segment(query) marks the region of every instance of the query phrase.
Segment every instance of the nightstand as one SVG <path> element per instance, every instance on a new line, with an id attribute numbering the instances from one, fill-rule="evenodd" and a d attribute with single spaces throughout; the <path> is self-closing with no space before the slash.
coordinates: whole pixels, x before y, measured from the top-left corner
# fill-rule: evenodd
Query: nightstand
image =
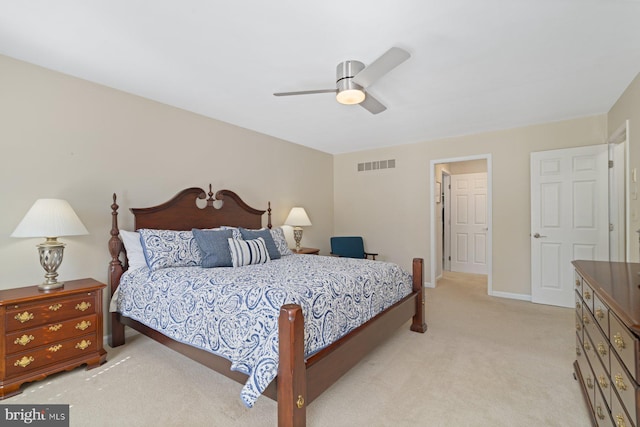
<path id="1" fill-rule="evenodd" d="M 292 253 L 295 254 L 309 254 L 318 255 L 319 253 L 319 249 L 315 248 L 310 248 L 302 247 L 301 246 L 300 251 L 296 251 L 296 249 L 291 249 Z"/>
<path id="2" fill-rule="evenodd" d="M 0 400 L 21 393 L 20 387 L 23 383 L 43 379 L 51 374 L 86 364 L 88 370 L 97 367 L 106 361 L 106 352 L 103 347 L 103 313 L 102 292 L 106 285 L 92 279 L 65 281 L 63 288 L 47 292 L 40 291 L 37 286 L 0 290 L 0 331 L 3 337 L 0 341 Z"/>

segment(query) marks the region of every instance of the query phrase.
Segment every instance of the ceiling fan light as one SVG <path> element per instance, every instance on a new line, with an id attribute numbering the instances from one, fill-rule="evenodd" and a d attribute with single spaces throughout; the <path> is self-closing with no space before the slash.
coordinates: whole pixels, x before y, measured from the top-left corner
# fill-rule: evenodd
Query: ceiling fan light
<path id="1" fill-rule="evenodd" d="M 363 90 L 357 89 L 347 89 L 338 92 L 336 96 L 337 101 L 342 104 L 349 105 L 359 104 L 359 103 L 363 102 L 366 96 Z"/>

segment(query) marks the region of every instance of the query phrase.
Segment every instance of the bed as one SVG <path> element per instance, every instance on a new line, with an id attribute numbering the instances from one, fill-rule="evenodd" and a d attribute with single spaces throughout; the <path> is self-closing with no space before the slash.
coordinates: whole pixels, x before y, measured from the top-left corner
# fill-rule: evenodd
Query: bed
<path id="1" fill-rule="evenodd" d="M 306 406 L 310 403 L 380 343 L 409 321 L 411 331 L 424 333 L 426 329 L 423 290 L 423 259 L 413 258 L 411 277 L 406 273 L 409 283 L 396 286 L 388 297 L 379 295 L 380 291 L 370 291 L 368 273 L 385 277 L 386 282 L 401 283 L 397 266 L 377 261 L 346 259 L 313 255 L 290 255 L 246 267 L 206 269 L 196 265 L 176 269 L 170 265 L 148 272 L 145 267 L 130 266 L 121 237 L 127 231 L 119 230 L 117 197 L 114 193 L 111 207 L 112 219 L 111 236 L 108 245 L 111 257 L 108 282 L 115 309 L 111 314 L 110 346 L 117 347 L 125 343 L 125 325 L 243 384 L 243 398 L 249 407 L 256 392 L 278 401 L 278 426 L 304 426 L 306 422 Z M 271 289 L 271 279 L 264 279 L 257 272 L 264 271 L 266 278 L 273 278 L 273 286 L 280 286 L 280 282 L 292 282 L 294 290 L 287 290 L 287 297 L 261 320 L 247 323 L 263 325 L 273 348 L 259 349 L 260 354 L 271 357 L 268 369 L 255 367 L 248 362 L 230 357 L 218 345 L 220 340 L 207 337 L 193 325 L 189 324 L 190 335 L 197 338 L 195 343 L 185 339 L 184 326 L 175 326 L 167 319 L 181 316 L 162 316 L 165 311 L 161 302 L 155 308 L 150 301 L 162 301 L 164 296 L 155 294 L 148 289 L 171 288 L 174 295 L 177 289 L 185 289 L 191 300 L 224 301 L 213 287 L 204 290 L 209 283 L 225 283 L 224 290 L 229 276 L 250 271 L 255 288 L 266 289 L 263 293 L 272 295 L 284 292 L 279 288 Z M 210 184 L 208 192 L 199 188 L 187 188 L 163 204 L 146 208 L 132 208 L 135 230 L 153 235 L 155 230 L 185 232 L 193 230 L 245 229 L 252 230 L 263 229 L 263 215 L 267 213 L 266 230 L 272 230 L 270 202 L 266 211 L 250 207 L 232 190 L 220 190 L 214 194 Z M 321 292 L 296 273 L 305 270 L 319 281 L 325 282 L 325 276 L 340 275 L 342 270 L 355 272 L 353 277 L 331 285 L 331 304 L 350 304 L 370 297 L 365 309 L 348 308 L 341 311 L 369 316 L 365 323 L 335 322 L 335 316 L 319 315 L 311 307 L 311 299 L 316 303 Z M 233 349 L 234 355 L 241 354 L 249 360 L 257 359 L 253 352 L 256 347 Z M 128 302 L 123 295 L 148 295 L 145 303 Z M 327 324 L 350 323 L 349 327 L 318 330 Z M 152 276 L 162 285 L 144 285 L 144 278 Z M 152 320 L 143 319 L 142 312 L 157 312 Z M 342 297 L 337 288 L 352 289 Z M 211 329 L 212 320 L 199 322 Z M 243 294 L 238 300 L 250 300 L 250 294 Z M 193 296 L 197 291 L 208 292 L 203 296 Z M 188 280 L 177 274 L 192 274 Z M 232 292 L 246 292 L 241 286 Z M 237 339 L 245 344 L 247 335 Z M 271 305 L 280 299 L 268 298 Z M 353 289 L 365 289 L 355 295 Z M 219 274 L 221 278 L 214 279 L 209 276 Z M 142 283 L 140 288 L 133 287 L 138 282 Z M 216 342 L 213 347 L 208 340 Z"/>

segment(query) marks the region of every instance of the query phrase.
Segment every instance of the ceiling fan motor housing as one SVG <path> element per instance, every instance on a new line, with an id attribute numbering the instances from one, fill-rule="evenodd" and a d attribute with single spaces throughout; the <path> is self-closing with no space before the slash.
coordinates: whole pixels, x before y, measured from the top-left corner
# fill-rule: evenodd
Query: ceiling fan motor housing
<path id="1" fill-rule="evenodd" d="M 364 88 L 352 81 L 352 78 L 365 68 L 364 64 L 360 61 L 350 60 L 338 64 L 336 74 L 337 98 L 339 102 L 347 104 L 356 104 L 362 102 L 364 99 Z M 354 97 L 346 95 L 348 94 L 352 94 L 353 92 L 356 96 Z"/>

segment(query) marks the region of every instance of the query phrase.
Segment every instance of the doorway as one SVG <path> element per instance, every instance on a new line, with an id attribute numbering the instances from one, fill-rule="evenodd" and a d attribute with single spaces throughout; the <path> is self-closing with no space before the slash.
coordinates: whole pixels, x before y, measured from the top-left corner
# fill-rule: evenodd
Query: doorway
<path id="1" fill-rule="evenodd" d="M 470 248 L 474 254 L 476 248 L 481 256 L 486 267 L 486 273 L 487 293 L 492 296 L 492 251 L 491 224 L 492 220 L 491 207 L 491 154 L 432 160 L 430 164 L 431 190 L 430 204 L 431 210 L 431 270 L 430 287 L 436 287 L 437 281 L 445 272 L 456 268 L 453 262 L 451 252 L 463 249 L 461 253 L 467 255 Z M 478 205 L 485 216 L 482 225 L 476 234 L 480 238 L 473 240 L 475 246 L 480 244 L 483 248 L 471 247 L 467 244 L 472 241 L 464 238 L 464 233 L 459 235 L 461 240 L 455 241 L 456 237 L 451 231 L 451 219 L 450 214 L 455 207 L 452 201 L 453 197 L 450 183 L 456 182 L 456 177 L 475 173 L 484 174 L 484 190 L 485 194 L 481 197 L 483 206 Z M 462 248 L 457 247 L 457 243 L 462 243 Z M 475 204 L 466 206 L 471 206 L 475 210 Z M 470 210 L 466 210 L 464 215 L 468 214 Z M 465 200 L 464 196 L 459 200 Z"/>

